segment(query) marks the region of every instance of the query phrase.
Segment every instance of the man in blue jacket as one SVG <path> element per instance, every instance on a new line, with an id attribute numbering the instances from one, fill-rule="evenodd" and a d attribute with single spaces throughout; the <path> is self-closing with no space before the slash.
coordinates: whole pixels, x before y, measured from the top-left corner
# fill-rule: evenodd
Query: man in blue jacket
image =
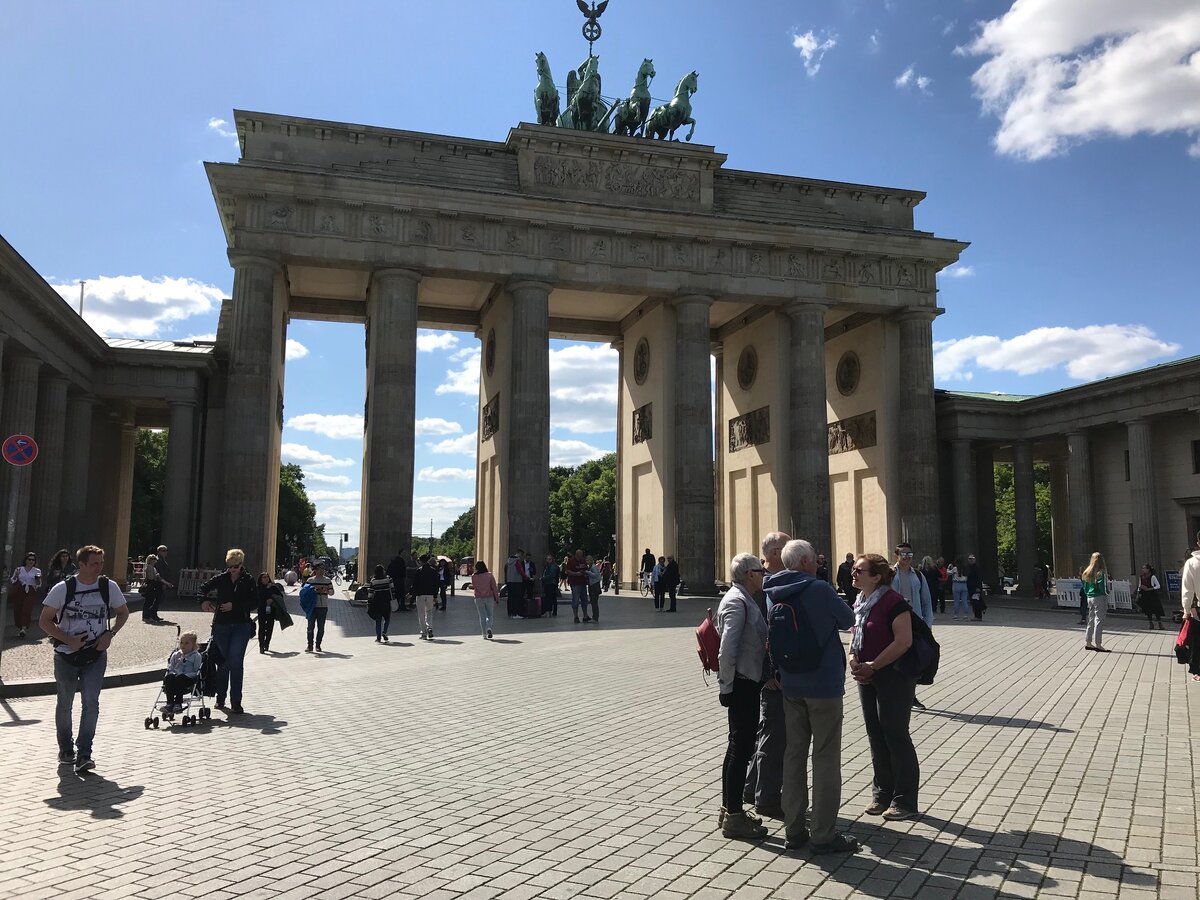
<path id="1" fill-rule="evenodd" d="M 797 620 L 811 627 L 820 656 L 814 671 L 790 672 L 780 669 L 786 736 L 782 792 L 786 849 L 797 849 L 809 840 L 810 834 L 804 825 L 808 804 L 808 756 L 811 743 L 813 756 L 813 785 L 811 835 L 814 853 L 854 853 L 861 847 L 855 839 L 835 830 L 841 795 L 841 744 L 846 657 L 838 632 L 852 627 L 855 615 L 827 581 L 817 577 L 817 555 L 809 541 L 791 540 L 783 548 L 781 556 L 786 570 L 767 576 L 763 586 L 770 605 L 785 604 L 804 610 Z"/>

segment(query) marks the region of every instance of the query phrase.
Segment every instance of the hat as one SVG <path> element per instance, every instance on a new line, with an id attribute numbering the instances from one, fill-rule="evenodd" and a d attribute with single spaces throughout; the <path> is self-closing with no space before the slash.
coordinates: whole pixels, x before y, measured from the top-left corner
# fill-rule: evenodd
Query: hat
<path id="1" fill-rule="evenodd" d="M 312 567 L 314 570 L 318 568 L 326 568 L 326 563 L 322 560 L 319 559 L 312 562 Z"/>

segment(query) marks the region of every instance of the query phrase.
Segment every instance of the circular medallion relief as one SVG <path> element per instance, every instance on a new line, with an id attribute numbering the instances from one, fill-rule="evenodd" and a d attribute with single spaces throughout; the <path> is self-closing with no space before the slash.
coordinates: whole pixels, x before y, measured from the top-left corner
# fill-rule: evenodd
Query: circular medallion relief
<path id="1" fill-rule="evenodd" d="M 496 338 L 494 329 L 491 329 L 487 337 L 485 351 L 485 371 L 488 376 L 492 375 L 495 363 L 496 345 Z"/>
<path id="2" fill-rule="evenodd" d="M 647 338 L 643 337 L 639 341 L 635 349 L 633 364 L 635 382 L 639 385 L 644 384 L 647 378 L 650 366 L 650 350 Z"/>
<path id="3" fill-rule="evenodd" d="M 840 393 L 845 396 L 851 395 L 858 388 L 861 372 L 860 360 L 853 351 L 844 353 L 838 362 L 835 375 L 836 384 Z"/>
<path id="4" fill-rule="evenodd" d="M 753 385 L 756 379 L 758 366 L 758 360 L 756 351 L 752 345 L 747 345 L 740 354 L 737 365 L 737 379 L 740 386 L 743 390 L 749 390 Z"/>

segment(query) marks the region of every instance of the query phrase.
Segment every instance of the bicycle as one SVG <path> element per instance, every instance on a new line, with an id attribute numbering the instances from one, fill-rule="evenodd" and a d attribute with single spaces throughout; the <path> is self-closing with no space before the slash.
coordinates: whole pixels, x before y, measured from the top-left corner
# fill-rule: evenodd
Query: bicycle
<path id="1" fill-rule="evenodd" d="M 639 575 L 639 591 L 643 597 L 650 596 L 652 592 L 651 573 L 647 572 L 641 572 Z"/>

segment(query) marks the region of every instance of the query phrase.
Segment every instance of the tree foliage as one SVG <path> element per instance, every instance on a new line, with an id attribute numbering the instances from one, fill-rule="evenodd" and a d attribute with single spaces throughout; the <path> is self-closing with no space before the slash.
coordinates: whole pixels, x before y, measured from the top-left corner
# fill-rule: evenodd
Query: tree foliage
<path id="1" fill-rule="evenodd" d="M 167 432 L 147 429 L 139 429 L 136 436 L 129 546 L 129 555 L 136 557 L 152 553 L 161 542 L 162 518 L 167 449 Z"/>
<path id="2" fill-rule="evenodd" d="M 994 479 L 996 499 L 998 564 L 1001 572 L 1010 575 L 1019 575 L 1017 565 L 1015 521 L 1015 491 L 1013 465 L 997 464 L 994 468 Z M 1048 465 L 1034 465 L 1034 476 L 1037 561 L 1052 563 L 1052 540 L 1050 486 L 1050 470 Z"/>
<path id="3" fill-rule="evenodd" d="M 456 561 L 474 556 L 475 538 L 475 507 L 473 506 L 465 512 L 430 545 L 427 538 L 424 542 L 415 536 L 413 540 L 414 550 L 419 554 L 423 552 L 422 547 L 427 545 L 428 551 L 436 555 L 445 555 Z"/>
<path id="4" fill-rule="evenodd" d="M 295 544 L 297 555 L 308 557 L 319 556 L 336 557 L 336 551 L 328 545 L 324 532 L 324 525 L 316 522 L 316 507 L 308 498 L 303 479 L 305 474 L 298 464 L 285 464 L 280 467 L 280 484 L 277 529 L 276 558 L 291 560 L 288 538 Z"/>
<path id="5" fill-rule="evenodd" d="M 550 534 L 550 551 L 558 558 L 579 548 L 600 558 L 612 551 L 612 536 L 616 531 L 616 453 L 610 453 L 597 460 L 586 462 L 576 467 L 555 467 L 550 470 L 549 522 Z"/>

